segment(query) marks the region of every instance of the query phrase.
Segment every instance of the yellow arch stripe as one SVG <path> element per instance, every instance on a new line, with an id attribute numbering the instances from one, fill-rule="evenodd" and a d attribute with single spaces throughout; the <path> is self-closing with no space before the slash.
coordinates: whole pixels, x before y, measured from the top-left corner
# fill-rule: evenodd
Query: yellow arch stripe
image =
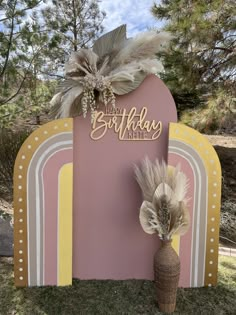
<path id="1" fill-rule="evenodd" d="M 59 179 L 58 202 L 59 200 L 58 209 L 58 286 L 71 285 L 72 283 L 72 206 L 73 178 L 73 163 L 69 163 L 64 165 L 61 169 L 59 173 Z"/>
<path id="2" fill-rule="evenodd" d="M 173 238 L 172 242 L 172 246 L 178 255 L 179 255 L 180 243 L 180 236 L 178 235 L 174 235 Z"/>
<path id="3" fill-rule="evenodd" d="M 172 246 L 178 255 L 179 255 L 180 241 L 180 236 L 178 235 L 174 235 L 172 241 Z M 168 172 L 169 174 L 173 173 L 175 168 L 173 166 L 169 165 L 168 166 Z"/>
<path id="4" fill-rule="evenodd" d="M 208 179 L 208 202 L 207 225 L 206 248 L 205 271 L 205 285 L 211 286 L 217 284 L 218 255 L 219 233 L 220 216 L 221 194 L 221 168 L 219 159 L 213 147 L 209 142 L 207 138 L 195 130 L 182 124 L 174 123 L 170 123 L 169 132 L 169 138 L 181 141 L 193 147 L 198 153 L 204 164 L 207 171 Z"/>

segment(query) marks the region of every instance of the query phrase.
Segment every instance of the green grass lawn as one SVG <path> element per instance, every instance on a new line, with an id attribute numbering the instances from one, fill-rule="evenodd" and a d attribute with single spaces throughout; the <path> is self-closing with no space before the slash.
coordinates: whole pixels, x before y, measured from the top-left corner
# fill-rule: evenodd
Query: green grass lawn
<path id="1" fill-rule="evenodd" d="M 96 314 L 161 314 L 158 310 L 155 295 L 155 287 L 153 282 L 149 281 L 134 280 L 124 281 L 85 281 L 73 280 L 73 286 L 67 287 L 15 288 L 13 282 L 13 264 L 11 259 L 2 259 L 0 261 L 0 314 L 4 315 L 23 314 L 35 315 L 40 314 L 54 314 L 52 315 L 64 314 L 69 315 L 74 314 L 78 315 Z M 218 286 L 211 288 L 189 289 L 178 289 L 177 305 L 175 314 L 211 315 L 236 314 L 236 258 L 221 256 L 219 262 L 219 279 Z"/>

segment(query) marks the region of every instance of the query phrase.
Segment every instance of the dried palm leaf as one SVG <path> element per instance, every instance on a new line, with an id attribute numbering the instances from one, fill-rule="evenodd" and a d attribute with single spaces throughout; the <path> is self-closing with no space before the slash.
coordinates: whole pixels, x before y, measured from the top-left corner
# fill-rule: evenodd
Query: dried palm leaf
<path id="1" fill-rule="evenodd" d="M 153 206 L 153 204 L 147 201 L 144 201 L 140 209 L 140 216 L 139 214 L 140 223 L 144 231 L 149 234 L 160 233 L 160 236 L 163 232 L 162 229 L 161 224 L 158 220 L 157 215 Z"/>
<path id="2" fill-rule="evenodd" d="M 95 41 L 93 48 L 93 51 L 101 58 L 105 55 L 112 53 L 112 52 L 115 48 L 120 46 L 127 40 L 126 35 L 126 25 L 121 25 L 121 26 L 117 28 L 112 31 L 105 34 Z"/>

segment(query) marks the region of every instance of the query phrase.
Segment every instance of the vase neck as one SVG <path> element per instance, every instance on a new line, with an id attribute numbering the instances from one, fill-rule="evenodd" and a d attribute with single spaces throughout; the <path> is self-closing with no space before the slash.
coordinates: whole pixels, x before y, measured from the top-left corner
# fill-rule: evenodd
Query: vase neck
<path id="1" fill-rule="evenodd" d="M 171 246 L 172 240 L 162 240 L 161 243 L 162 247 L 164 247 Z"/>

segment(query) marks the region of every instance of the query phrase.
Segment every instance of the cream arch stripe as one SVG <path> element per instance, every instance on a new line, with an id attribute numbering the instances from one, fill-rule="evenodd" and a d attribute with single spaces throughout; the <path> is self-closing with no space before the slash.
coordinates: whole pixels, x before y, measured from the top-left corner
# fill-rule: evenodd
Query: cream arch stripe
<path id="1" fill-rule="evenodd" d="M 209 286 L 217 284 L 218 251 L 219 233 L 220 210 L 221 192 L 221 166 L 217 155 L 213 147 L 205 137 L 198 132 L 184 125 L 175 123 L 170 123 L 169 132 L 169 137 L 183 142 L 190 145 L 196 150 L 203 161 L 208 173 L 208 203 L 207 226 L 207 242 L 206 240 L 207 247 L 205 263 L 205 285 Z"/>
<path id="2" fill-rule="evenodd" d="M 72 144 L 71 133 L 62 133 L 53 136 L 42 143 L 36 151 L 29 166 L 27 176 L 27 198 L 28 220 L 28 281 L 30 286 L 37 285 L 43 285 L 43 264 L 44 257 L 43 253 L 44 217 L 44 210 L 43 191 L 42 170 L 48 158 L 57 152 L 67 148 L 71 148 Z M 31 209 L 36 209 L 36 211 L 28 211 Z"/>
<path id="3" fill-rule="evenodd" d="M 205 168 L 202 161 L 199 157 L 196 151 L 189 146 L 183 143 L 178 141 L 174 141 L 170 139 L 169 144 L 170 152 L 176 153 L 189 162 L 193 170 L 194 178 L 194 195 L 195 197 L 193 205 L 192 237 L 191 256 L 191 274 L 190 285 L 195 287 L 204 285 L 204 281 L 205 273 L 204 275 L 205 265 L 205 244 L 206 224 L 207 224 L 203 210 L 207 208 L 207 176 Z M 201 226 L 204 233 L 200 233 L 200 226 Z"/>
<path id="4" fill-rule="evenodd" d="M 27 286 L 28 282 L 27 261 L 28 261 L 27 248 L 27 210 L 26 206 L 27 180 L 27 172 L 29 163 L 35 151 L 41 143 L 53 135 L 62 132 L 72 132 L 73 124 L 73 120 L 69 118 L 50 122 L 42 126 L 33 132 L 26 140 L 19 151 L 16 160 L 14 168 L 14 260 L 15 286 Z"/>

